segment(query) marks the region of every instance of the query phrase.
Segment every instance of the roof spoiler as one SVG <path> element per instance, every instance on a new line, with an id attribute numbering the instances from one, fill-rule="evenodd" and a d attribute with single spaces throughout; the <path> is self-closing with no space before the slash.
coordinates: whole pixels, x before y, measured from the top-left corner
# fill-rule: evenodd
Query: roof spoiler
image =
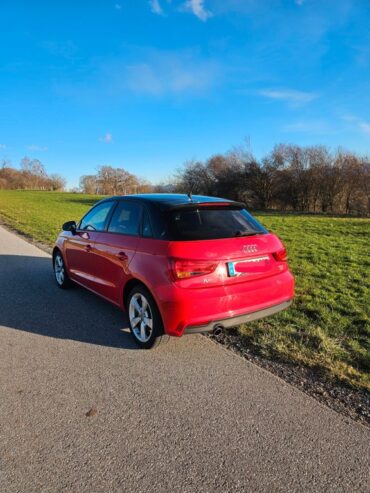
<path id="1" fill-rule="evenodd" d="M 245 204 L 241 202 L 231 201 L 211 201 L 209 202 L 190 202 L 183 204 L 179 204 L 174 206 L 167 209 L 169 211 L 188 209 L 197 209 L 202 207 L 213 208 L 224 208 L 241 209 L 246 208 Z"/>

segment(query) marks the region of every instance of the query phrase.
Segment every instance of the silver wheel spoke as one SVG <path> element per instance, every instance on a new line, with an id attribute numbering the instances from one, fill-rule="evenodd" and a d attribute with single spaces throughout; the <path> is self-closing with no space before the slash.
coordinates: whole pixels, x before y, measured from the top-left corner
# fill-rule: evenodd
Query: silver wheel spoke
<path id="1" fill-rule="evenodd" d="M 144 318 L 144 322 L 146 326 L 148 326 L 151 330 L 153 327 L 153 322 L 151 318 L 145 317 Z"/>
<path id="2" fill-rule="evenodd" d="M 136 327 L 139 322 L 141 321 L 141 317 L 134 317 L 136 318 L 132 318 L 131 321 L 132 327 Z"/>
<path id="3" fill-rule="evenodd" d="M 140 315 L 141 312 L 141 308 L 139 304 L 137 299 L 135 299 L 133 303 L 136 310 Z"/>
<path id="4" fill-rule="evenodd" d="M 147 310 L 148 304 L 147 300 L 143 297 L 141 298 L 142 304 L 142 311 L 145 312 Z"/>
<path id="5" fill-rule="evenodd" d="M 148 336 L 146 336 L 145 327 L 145 323 L 143 322 L 141 322 L 140 327 L 140 336 L 143 342 L 144 340 L 145 342 L 146 337 Z"/>

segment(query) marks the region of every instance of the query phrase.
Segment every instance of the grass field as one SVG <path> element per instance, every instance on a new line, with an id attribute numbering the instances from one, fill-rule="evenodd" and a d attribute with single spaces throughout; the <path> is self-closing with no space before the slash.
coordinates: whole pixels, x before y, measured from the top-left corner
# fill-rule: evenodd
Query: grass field
<path id="1" fill-rule="evenodd" d="M 346 382 L 358 388 L 370 388 L 370 219 L 337 218 L 302 215 L 276 214 L 257 214 L 258 219 L 269 229 L 278 234 L 288 248 L 291 266 L 296 279 L 296 300 L 290 309 L 276 316 L 243 326 L 238 329 L 251 345 L 264 355 L 295 362 L 320 369 L 332 377 Z M 80 218 L 99 197 L 75 194 L 40 192 L 0 191 L 0 216 L 4 222 L 37 240 L 52 245 L 63 221 Z"/>

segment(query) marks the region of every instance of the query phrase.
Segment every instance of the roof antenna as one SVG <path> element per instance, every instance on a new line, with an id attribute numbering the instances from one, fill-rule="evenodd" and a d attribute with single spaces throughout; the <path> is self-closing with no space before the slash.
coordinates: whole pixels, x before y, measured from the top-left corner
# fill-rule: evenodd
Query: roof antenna
<path id="1" fill-rule="evenodd" d="M 189 199 L 189 201 L 190 201 L 194 200 L 192 198 L 192 192 L 190 191 L 187 195 Z"/>

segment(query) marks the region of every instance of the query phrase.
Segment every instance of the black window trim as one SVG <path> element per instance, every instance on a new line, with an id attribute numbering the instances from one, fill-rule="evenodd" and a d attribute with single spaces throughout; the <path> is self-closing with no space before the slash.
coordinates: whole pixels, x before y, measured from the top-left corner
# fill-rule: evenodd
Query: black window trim
<path id="1" fill-rule="evenodd" d="M 108 215 L 107 220 L 105 224 L 104 231 L 105 233 L 109 232 L 108 229 L 109 226 L 112 219 L 114 213 L 118 206 L 119 201 L 118 200 L 114 200 L 114 205 L 111 209 L 110 213 Z"/>
<path id="2" fill-rule="evenodd" d="M 142 204 L 142 215 L 141 219 L 140 232 L 139 230 L 140 237 L 150 239 L 157 239 L 154 235 L 154 233 L 152 221 L 150 213 L 150 209 L 146 204 Z M 146 213 L 149 223 L 151 231 L 151 236 L 144 236 L 143 232 L 144 224 L 144 214 Z"/>

